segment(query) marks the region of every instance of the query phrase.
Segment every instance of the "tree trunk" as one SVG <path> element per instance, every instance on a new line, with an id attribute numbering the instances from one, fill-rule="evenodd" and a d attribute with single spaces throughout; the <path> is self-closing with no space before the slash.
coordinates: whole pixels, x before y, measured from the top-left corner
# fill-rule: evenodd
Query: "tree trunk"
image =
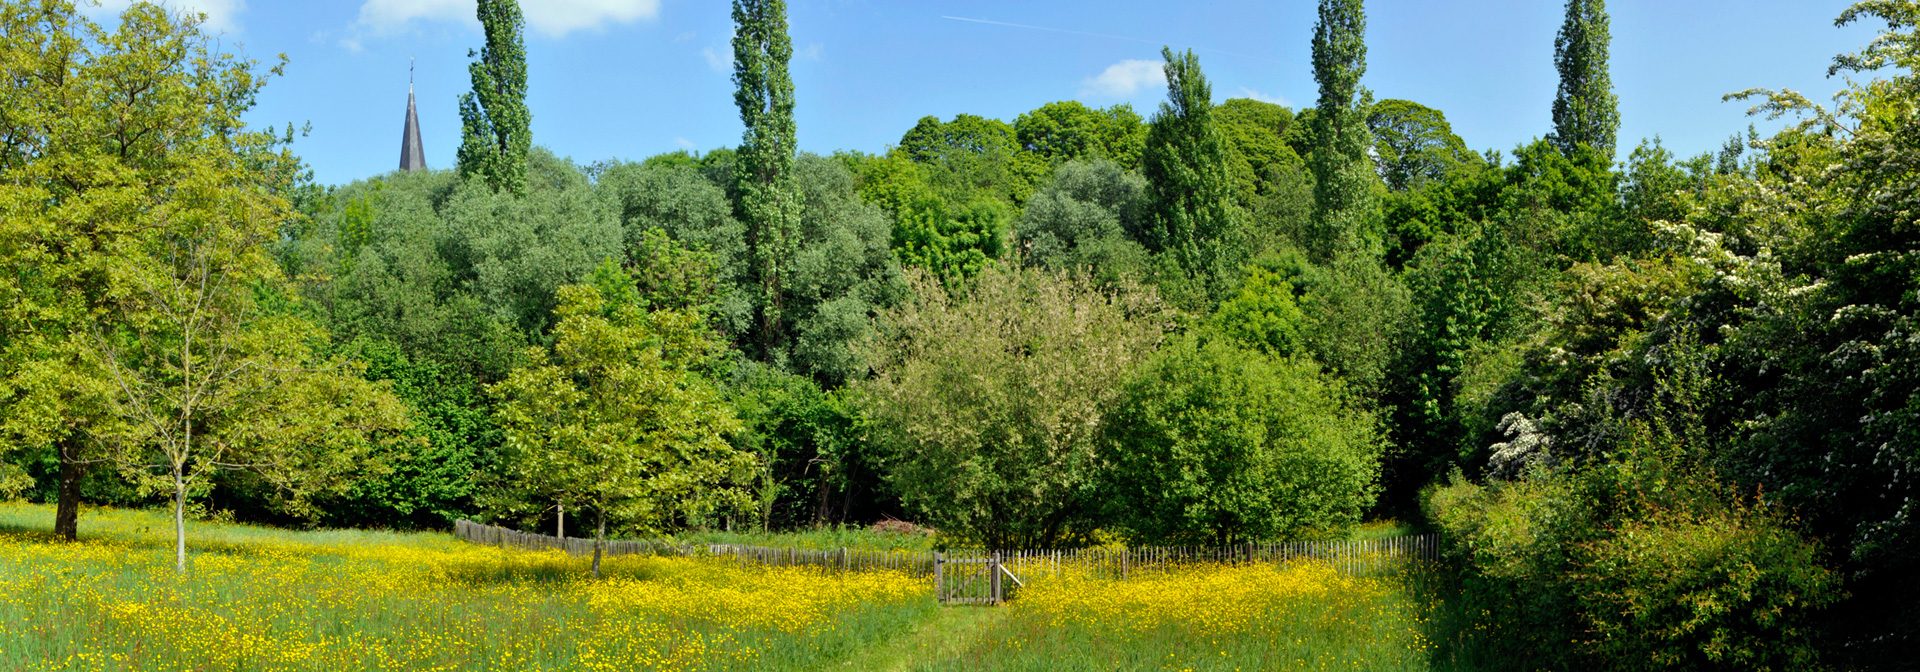
<path id="1" fill-rule="evenodd" d="M 55 521 L 53 530 L 56 535 L 69 541 L 77 540 L 77 521 L 80 503 L 80 483 L 85 475 L 87 464 L 81 461 L 76 453 L 77 448 L 64 440 L 58 448 L 58 456 L 60 467 Z"/>
<path id="2" fill-rule="evenodd" d="M 556 504 L 557 515 L 556 530 L 556 535 L 564 545 L 565 535 L 565 515 L 564 504 Z"/>
<path id="3" fill-rule="evenodd" d="M 597 529 L 595 539 L 592 567 L 593 576 L 597 579 L 601 577 L 601 564 L 603 547 L 605 546 L 606 526 L 605 513 L 603 509 L 597 511 Z"/>
<path id="4" fill-rule="evenodd" d="M 182 465 L 175 465 L 174 470 L 174 516 L 176 564 L 177 572 L 184 575 L 186 571 L 186 554 L 184 526 L 184 506 L 186 491 Z"/>

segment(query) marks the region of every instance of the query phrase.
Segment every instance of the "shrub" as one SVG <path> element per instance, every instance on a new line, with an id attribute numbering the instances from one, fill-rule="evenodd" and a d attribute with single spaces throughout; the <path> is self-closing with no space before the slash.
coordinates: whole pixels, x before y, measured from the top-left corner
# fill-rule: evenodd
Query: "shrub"
<path id="1" fill-rule="evenodd" d="M 1139 540 L 1155 543 L 1233 543 L 1251 540 L 1321 535 L 1353 525 L 1373 500 L 1381 442 L 1373 415 L 1352 404 L 1340 383 L 1326 376 L 1309 360 L 1271 357 L 1217 338 L 1208 340 L 1190 336 L 1168 346 L 1133 379 L 1108 419 L 1101 446 L 1106 469 L 1102 493 L 1111 510 L 1111 519 Z"/>
<path id="2" fill-rule="evenodd" d="M 1583 562 L 1573 575 L 1585 620 L 1592 634 L 1587 647 L 1616 667 L 1634 669 L 1802 670 L 1814 665 L 1815 651 L 1810 636 L 1809 612 L 1836 600 L 1837 576 L 1818 565 L 1815 546 L 1763 513 L 1743 508 L 1706 516 L 1662 516 L 1621 526 L 1609 537 L 1582 548 Z"/>

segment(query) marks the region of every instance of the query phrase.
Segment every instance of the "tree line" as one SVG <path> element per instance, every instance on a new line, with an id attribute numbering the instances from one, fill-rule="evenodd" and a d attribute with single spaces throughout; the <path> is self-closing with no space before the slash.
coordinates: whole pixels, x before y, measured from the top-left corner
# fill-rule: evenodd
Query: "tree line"
<path id="1" fill-rule="evenodd" d="M 1151 115 L 1062 100 L 1006 120 L 924 117 L 884 153 L 799 153 L 784 2 L 734 0 L 734 84 L 744 132 L 738 147 L 578 166 L 533 143 L 519 5 L 483 0 L 456 170 L 390 174 L 335 187 L 312 184 L 283 131 L 250 129 L 238 120 L 277 70 L 223 52 L 191 21 L 136 3 L 109 32 L 59 0 L 6 2 L 0 154 L 0 486 L 58 505 L 57 532 L 72 538 L 81 503 L 170 503 L 176 512 L 293 524 L 433 528 L 472 514 L 523 527 L 584 523 L 599 538 L 705 528 L 785 529 L 906 517 L 964 543 L 1013 548 L 1129 542 L 1207 545 L 1336 535 L 1371 514 L 1437 527 L 1449 545 L 1462 647 L 1492 666 L 1760 668 L 1893 665 L 1920 635 L 1907 618 L 1916 541 L 1912 470 L 1920 461 L 1915 200 L 1916 2 L 1866 0 L 1838 19 L 1889 24 L 1877 39 L 1833 68 L 1863 78 L 1827 108 L 1791 91 L 1747 91 L 1759 114 L 1798 120 L 1770 137 L 1748 130 L 1714 153 L 1679 159 L 1651 139 L 1619 157 L 1605 2 L 1570 0 L 1555 45 L 1554 128 L 1507 153 L 1470 151 L 1439 110 L 1366 90 L 1366 14 L 1360 0 L 1321 0 L 1311 41 L 1317 103 L 1300 111 L 1240 98 L 1217 103 L 1196 55 L 1163 49 L 1168 96 Z"/>

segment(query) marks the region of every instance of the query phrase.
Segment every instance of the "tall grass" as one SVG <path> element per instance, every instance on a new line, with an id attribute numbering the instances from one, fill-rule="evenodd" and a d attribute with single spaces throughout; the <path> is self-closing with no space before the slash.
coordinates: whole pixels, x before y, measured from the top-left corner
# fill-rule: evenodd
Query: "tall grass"
<path id="1" fill-rule="evenodd" d="M 1196 565 L 1119 580 L 1078 573 L 1028 586 L 987 625 L 954 636 L 966 643 L 955 651 L 949 640 L 922 644 L 932 656 L 915 669 L 944 670 L 1426 670 L 1435 651 L 1426 627 L 1438 603 L 1423 598 L 1405 576 L 1354 577 L 1315 560 L 1280 565 Z"/>
<path id="2" fill-rule="evenodd" d="M 180 577 L 171 568 L 169 519 L 161 512 L 90 509 L 82 521 L 83 542 L 65 543 L 50 538 L 51 510 L 41 506 L 0 503 L 0 670 L 694 670 L 898 669 L 919 670 L 1308 669 L 1425 670 L 1432 648 L 1425 628 L 1436 603 L 1398 577 L 1348 577 L 1323 564 L 1188 566 L 1117 580 L 1084 574 L 1031 578 L 1010 604 L 998 607 L 938 607 L 928 581 L 888 572 L 821 573 L 803 568 L 747 568 L 714 559 L 622 556 L 608 559 L 605 580 L 589 579 L 584 557 L 465 544 L 445 534 L 350 531 L 297 532 L 219 523 L 190 524 L 190 573 Z M 865 546 L 823 534 L 810 537 L 824 548 Z"/>
<path id="3" fill-rule="evenodd" d="M 924 582 L 886 571 L 833 575 L 796 568 L 745 568 L 695 558 L 612 558 L 605 581 L 590 581 L 583 560 L 561 554 L 477 547 L 440 535 L 367 532 L 286 532 L 232 525 L 197 524 L 190 527 L 191 572 L 182 578 L 170 568 L 164 515 L 134 511 L 89 510 L 81 543 L 61 543 L 36 532 L 52 522 L 44 507 L 0 504 L 0 669 L 259 669 L 263 670 L 588 669 L 796 669 L 822 666 L 909 627 L 937 610 Z"/>

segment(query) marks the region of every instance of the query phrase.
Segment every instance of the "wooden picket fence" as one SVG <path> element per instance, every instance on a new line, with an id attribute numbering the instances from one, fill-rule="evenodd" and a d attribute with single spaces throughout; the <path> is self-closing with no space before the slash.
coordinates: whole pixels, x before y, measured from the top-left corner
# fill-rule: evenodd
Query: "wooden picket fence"
<path id="1" fill-rule="evenodd" d="M 605 552 L 610 555 L 693 556 L 721 559 L 744 565 L 819 567 L 826 570 L 855 571 L 881 569 L 900 571 L 914 576 L 933 577 L 943 564 L 994 557 L 994 564 L 1021 578 L 1056 577 L 1069 570 L 1122 579 L 1200 564 L 1281 563 L 1301 559 L 1317 559 L 1349 574 L 1368 575 L 1398 571 L 1411 563 L 1437 561 L 1439 553 L 1438 536 L 1430 533 L 1363 540 L 1305 541 L 1211 547 L 1200 546 L 991 551 L 984 549 L 950 549 L 943 551 L 839 549 L 808 549 L 730 544 L 676 544 L 659 541 L 609 540 Z M 472 543 L 528 549 L 557 549 L 581 556 L 593 553 L 593 539 L 568 537 L 564 539 L 460 520 L 455 524 L 455 535 Z"/>

